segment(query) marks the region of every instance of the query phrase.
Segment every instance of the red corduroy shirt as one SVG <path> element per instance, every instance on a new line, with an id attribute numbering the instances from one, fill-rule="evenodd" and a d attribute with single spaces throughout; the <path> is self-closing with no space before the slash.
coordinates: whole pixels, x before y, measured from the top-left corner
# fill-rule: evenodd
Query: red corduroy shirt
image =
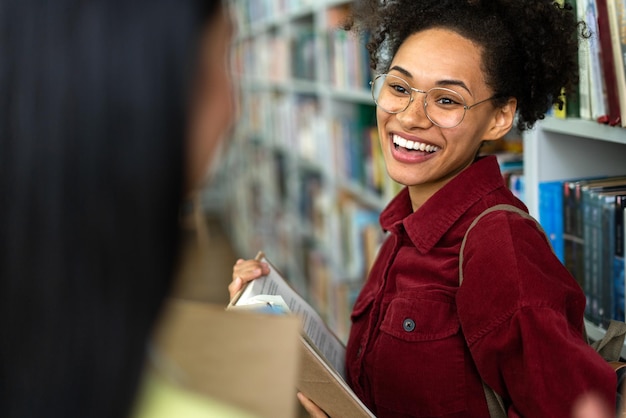
<path id="1" fill-rule="evenodd" d="M 458 266 L 461 241 L 469 225 L 484 209 L 502 203 L 527 208 L 505 187 L 496 158 L 486 157 L 478 160 L 452 180 L 413 213 L 407 189 L 403 190 L 380 215 L 381 226 L 390 233 L 353 308 L 352 327 L 347 349 L 347 371 L 349 384 L 378 417 L 489 417 L 480 378 L 502 395 L 509 408 L 509 417 L 570 418 L 572 403 L 590 389 L 601 394 L 610 405 L 615 403 L 616 375 L 610 366 L 582 339 L 585 298 L 579 286 L 553 253 L 545 238 L 532 221 L 510 212 L 495 212 L 482 219 L 469 235 L 464 254 L 464 282 L 460 288 Z"/>

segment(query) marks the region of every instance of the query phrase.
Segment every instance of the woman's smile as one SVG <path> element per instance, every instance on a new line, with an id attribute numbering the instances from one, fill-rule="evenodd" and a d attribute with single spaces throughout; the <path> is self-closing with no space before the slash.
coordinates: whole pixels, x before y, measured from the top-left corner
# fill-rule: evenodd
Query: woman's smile
<path id="1" fill-rule="evenodd" d="M 422 139 L 406 135 L 400 135 L 396 133 L 392 133 L 389 140 L 390 148 L 390 156 L 399 163 L 408 164 L 415 164 L 424 162 L 432 158 L 441 148 Z"/>

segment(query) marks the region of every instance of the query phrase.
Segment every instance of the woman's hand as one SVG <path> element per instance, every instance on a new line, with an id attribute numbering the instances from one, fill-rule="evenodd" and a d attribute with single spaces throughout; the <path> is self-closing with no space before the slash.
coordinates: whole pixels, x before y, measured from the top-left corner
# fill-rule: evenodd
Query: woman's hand
<path id="1" fill-rule="evenodd" d="M 255 260 L 250 260 L 238 259 L 233 267 L 232 281 L 228 287 L 231 300 L 235 295 L 244 285 L 246 283 L 263 276 L 267 275 L 270 271 L 269 267 L 266 263 Z"/>
<path id="2" fill-rule="evenodd" d="M 297 395 L 298 399 L 307 412 L 309 413 L 311 418 L 329 418 L 328 415 L 313 402 L 302 393 L 298 391 Z"/>
<path id="3" fill-rule="evenodd" d="M 580 398 L 574 405 L 572 414 L 572 418 L 611 418 L 615 416 L 613 411 L 602 398 L 595 394 L 587 394 Z M 626 411 L 623 411 L 616 416 L 621 417 L 625 416 Z"/>

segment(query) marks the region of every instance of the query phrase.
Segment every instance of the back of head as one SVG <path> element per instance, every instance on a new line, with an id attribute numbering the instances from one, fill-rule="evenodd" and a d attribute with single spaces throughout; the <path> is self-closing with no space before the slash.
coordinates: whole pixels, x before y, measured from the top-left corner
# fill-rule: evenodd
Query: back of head
<path id="1" fill-rule="evenodd" d="M 189 89 L 201 28 L 218 8 L 220 2 L 189 0 L 149 0 L 135 1 L 105 0 L 5 0 L 0 3 L 0 207 L 0 409 L 4 417 L 119 417 L 127 415 L 141 371 L 146 339 L 171 282 L 177 256 L 179 205 L 183 191 L 183 159 Z"/>

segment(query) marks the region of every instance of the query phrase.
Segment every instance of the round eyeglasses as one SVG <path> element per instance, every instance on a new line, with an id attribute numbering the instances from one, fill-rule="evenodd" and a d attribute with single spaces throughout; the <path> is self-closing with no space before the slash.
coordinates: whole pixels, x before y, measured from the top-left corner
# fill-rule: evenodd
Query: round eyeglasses
<path id="1" fill-rule="evenodd" d="M 478 105 L 498 97 L 494 96 L 468 106 L 462 96 L 453 90 L 446 88 L 435 87 L 426 91 L 413 88 L 403 78 L 388 74 L 380 74 L 370 83 L 373 98 L 377 106 L 386 112 L 392 114 L 400 113 L 406 110 L 414 99 L 413 92 L 425 94 L 423 103 L 424 111 L 427 117 L 433 124 L 442 128 L 453 128 L 457 126 L 463 121 L 466 111 Z"/>

